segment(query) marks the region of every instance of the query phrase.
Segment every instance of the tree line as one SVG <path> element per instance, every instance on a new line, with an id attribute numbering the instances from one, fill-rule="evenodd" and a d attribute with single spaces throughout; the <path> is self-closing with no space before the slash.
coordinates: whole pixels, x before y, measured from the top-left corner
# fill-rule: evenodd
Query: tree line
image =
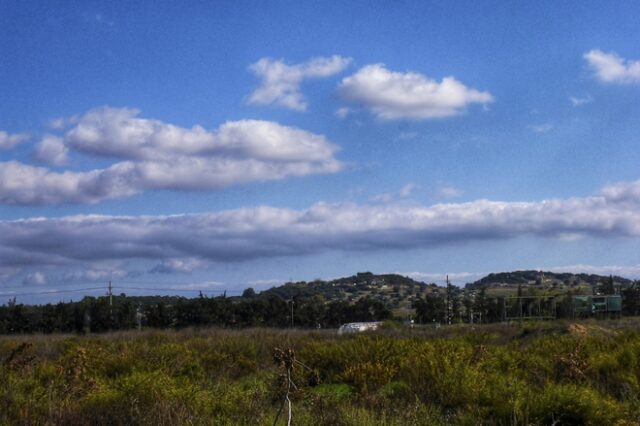
<path id="1" fill-rule="evenodd" d="M 381 301 L 366 297 L 351 303 L 342 300 L 326 301 L 321 295 L 306 299 L 300 298 L 284 299 L 273 295 L 259 296 L 245 290 L 243 297 L 207 297 L 202 294 L 197 298 L 171 297 L 129 297 L 124 294 L 111 297 L 86 297 L 76 302 L 60 302 L 56 304 L 36 305 L 19 304 L 12 300 L 0 307 L 0 334 L 39 333 L 82 333 L 132 329 L 139 326 L 157 328 L 178 328 L 211 326 L 232 327 L 289 327 L 312 328 L 335 328 L 348 322 L 388 320 L 393 316 L 391 310 Z"/>
<path id="2" fill-rule="evenodd" d="M 258 294 L 248 288 L 240 297 L 207 297 L 201 294 L 195 298 L 171 296 L 132 297 L 124 294 L 99 297 L 86 297 L 79 301 L 60 302 L 56 304 L 34 305 L 18 304 L 14 298 L 0 307 L 0 334 L 39 333 L 82 333 L 132 329 L 138 327 L 175 328 L 215 326 L 240 328 L 259 327 L 336 328 L 347 322 L 378 321 L 394 319 L 390 305 L 377 298 L 365 296 L 353 302 L 342 299 L 330 301 L 320 293 L 309 296 L 291 295 L 284 297 L 273 292 Z M 508 313 L 504 310 L 513 309 L 513 301 L 507 303 L 504 298 L 488 296 L 485 289 L 471 290 L 448 285 L 414 299 L 411 306 L 414 312 L 413 319 L 421 324 L 488 323 L 504 321 Z M 611 278 L 594 289 L 594 294 L 620 294 L 622 298 L 622 315 L 640 315 L 640 280 L 624 288 L 616 288 Z M 572 318 L 574 291 L 568 290 L 561 296 L 554 296 L 553 316 L 557 318 Z M 551 310 L 536 299 L 521 298 L 517 307 L 520 312 L 541 316 L 544 309 Z M 517 296 L 537 295 L 531 287 L 525 291 L 518 285 Z"/>

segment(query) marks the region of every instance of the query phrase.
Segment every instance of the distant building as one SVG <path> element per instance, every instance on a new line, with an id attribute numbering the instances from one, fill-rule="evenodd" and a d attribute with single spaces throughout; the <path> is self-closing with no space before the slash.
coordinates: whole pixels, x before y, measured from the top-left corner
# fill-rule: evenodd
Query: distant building
<path id="1" fill-rule="evenodd" d="M 381 322 L 356 322 L 352 323 L 347 323 L 340 326 L 338 330 L 338 334 L 344 334 L 353 333 L 376 330 L 381 324 Z"/>

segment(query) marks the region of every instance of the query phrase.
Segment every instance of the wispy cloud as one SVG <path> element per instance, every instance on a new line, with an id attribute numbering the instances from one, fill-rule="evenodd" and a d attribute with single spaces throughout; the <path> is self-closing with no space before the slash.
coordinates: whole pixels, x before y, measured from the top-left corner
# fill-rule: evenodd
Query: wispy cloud
<path id="1" fill-rule="evenodd" d="M 414 72 L 394 72 L 387 69 L 384 64 L 374 64 L 363 67 L 356 73 L 343 79 L 338 89 L 344 99 L 363 106 L 368 109 L 379 118 L 386 120 L 402 119 L 421 120 L 448 117 L 462 114 L 468 105 L 475 103 L 485 105 L 494 101 L 493 96 L 488 92 L 482 92 L 468 87 L 453 77 L 446 77 L 438 82 L 422 74 Z"/>
<path id="2" fill-rule="evenodd" d="M 408 140 L 415 139 L 418 135 L 418 133 L 414 131 L 404 131 L 406 132 L 401 132 L 397 137 L 397 139 L 402 140 Z"/>
<path id="3" fill-rule="evenodd" d="M 379 194 L 371 197 L 371 201 L 382 203 L 389 203 L 403 199 L 409 197 L 419 186 L 413 182 L 409 182 L 399 189 L 398 191 Z"/>
<path id="4" fill-rule="evenodd" d="M 436 189 L 435 194 L 436 198 L 441 199 L 448 199 L 460 197 L 464 195 L 464 191 L 450 184 L 443 183 L 439 185 Z"/>
<path id="5" fill-rule="evenodd" d="M 97 267 L 93 268 L 89 268 L 79 269 L 64 273 L 62 277 L 63 281 L 68 282 L 102 282 L 110 280 L 122 279 L 130 275 L 130 272 L 120 268 L 114 267 Z"/>
<path id="6" fill-rule="evenodd" d="M 152 268 L 149 272 L 154 273 L 168 274 L 183 273 L 190 273 L 199 268 L 202 268 L 207 263 L 197 258 L 176 258 L 174 259 L 165 259 L 159 264 Z"/>
<path id="7" fill-rule="evenodd" d="M 347 116 L 353 112 L 352 109 L 351 109 L 347 107 L 342 107 L 338 109 L 337 109 L 335 113 L 336 116 L 341 119 L 345 119 Z"/>
<path id="8" fill-rule="evenodd" d="M 25 133 L 14 134 L 10 134 L 5 131 L 0 131 L 0 150 L 7 150 L 15 148 L 19 144 L 28 140 L 29 139 L 29 135 Z"/>
<path id="9" fill-rule="evenodd" d="M 552 124 L 548 123 L 545 123 L 541 124 L 531 125 L 527 127 L 532 131 L 536 133 L 546 133 L 552 130 L 554 126 Z"/>
<path id="10" fill-rule="evenodd" d="M 578 97 L 570 96 L 569 98 L 571 102 L 574 107 L 579 107 L 590 103 L 594 101 L 591 95 L 587 95 L 582 97 Z"/>
<path id="11" fill-rule="evenodd" d="M 269 58 L 263 58 L 253 64 L 249 68 L 255 75 L 262 79 L 261 85 L 249 96 L 248 103 L 261 105 L 274 104 L 298 111 L 306 111 L 307 103 L 300 90 L 301 83 L 305 80 L 329 77 L 342 71 L 349 65 L 352 59 L 334 55 L 335 56 L 314 58 L 304 63 L 290 65 L 281 60 L 277 60 Z"/>

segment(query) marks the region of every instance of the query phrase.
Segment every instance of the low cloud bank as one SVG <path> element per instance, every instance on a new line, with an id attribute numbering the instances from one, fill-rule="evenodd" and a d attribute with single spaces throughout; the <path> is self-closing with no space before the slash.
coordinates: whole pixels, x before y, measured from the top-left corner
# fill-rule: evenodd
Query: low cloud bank
<path id="1" fill-rule="evenodd" d="M 113 260 L 140 259 L 189 259 L 180 261 L 165 261 L 156 272 L 187 271 L 200 265 L 199 260 L 220 261 L 239 261 L 288 255 L 308 255 L 331 250 L 349 250 L 356 251 L 437 247 L 456 242 L 508 239 L 523 236 L 566 239 L 585 237 L 640 237 L 640 181 L 607 186 L 597 194 L 589 197 L 545 200 L 536 202 L 506 202 L 483 200 L 461 203 L 438 204 L 430 206 L 336 204 L 318 203 L 307 209 L 297 210 L 264 206 L 203 214 L 160 216 L 107 216 L 85 215 L 54 219 L 39 218 L 0 222 L 0 266 L 5 268 Z"/>

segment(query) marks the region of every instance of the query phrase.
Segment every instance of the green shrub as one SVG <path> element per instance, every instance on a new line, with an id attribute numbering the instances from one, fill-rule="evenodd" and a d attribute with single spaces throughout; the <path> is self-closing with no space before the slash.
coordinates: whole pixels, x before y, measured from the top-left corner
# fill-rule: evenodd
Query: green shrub
<path id="1" fill-rule="evenodd" d="M 296 362 L 292 371 L 293 424 L 303 425 L 457 425 L 634 424 L 640 416 L 640 338 L 636 330 L 614 331 L 590 324 L 566 328 L 549 323 L 529 326 L 527 333 L 519 333 L 515 327 L 443 327 L 442 331 L 392 330 L 340 337 L 326 332 L 267 330 L 191 330 L 143 333 L 120 333 L 81 337 L 47 336 L 0 338 L 0 424 L 75 425 L 236 425 L 240 424 L 271 425 L 283 400 L 281 372 L 273 363 L 273 347 L 294 349 Z"/>

